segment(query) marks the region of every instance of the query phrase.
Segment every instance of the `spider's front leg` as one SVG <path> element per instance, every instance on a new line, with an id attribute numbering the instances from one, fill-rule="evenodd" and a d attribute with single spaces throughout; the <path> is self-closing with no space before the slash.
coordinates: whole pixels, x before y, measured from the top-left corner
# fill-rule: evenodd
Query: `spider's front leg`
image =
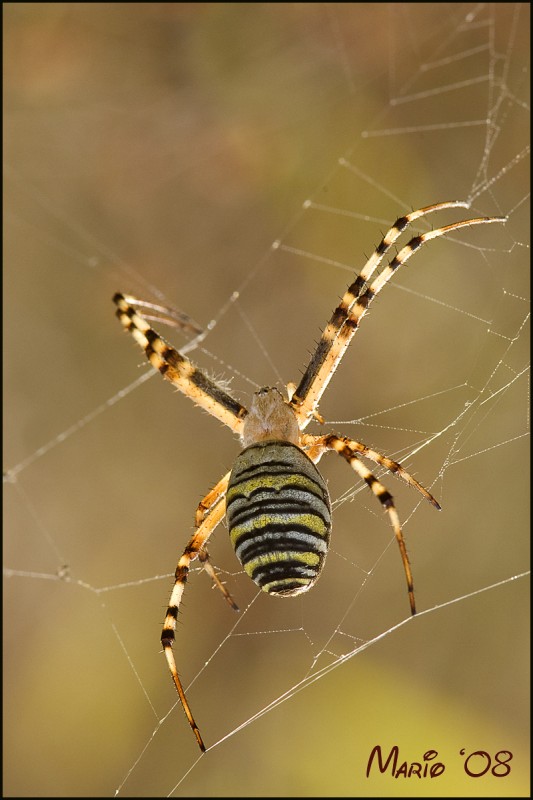
<path id="1" fill-rule="evenodd" d="M 231 597 L 217 576 L 208 560 L 208 555 L 205 548 L 210 536 L 225 514 L 225 495 L 229 477 L 228 472 L 199 504 L 196 514 L 196 529 L 178 562 L 175 574 L 175 581 L 165 618 L 161 639 L 162 645 L 173 680 L 185 713 L 202 752 L 206 749 L 188 703 L 178 672 L 173 650 L 177 618 L 191 563 L 195 558 L 199 557 L 205 569 L 222 592 L 232 607 L 237 608 Z"/>

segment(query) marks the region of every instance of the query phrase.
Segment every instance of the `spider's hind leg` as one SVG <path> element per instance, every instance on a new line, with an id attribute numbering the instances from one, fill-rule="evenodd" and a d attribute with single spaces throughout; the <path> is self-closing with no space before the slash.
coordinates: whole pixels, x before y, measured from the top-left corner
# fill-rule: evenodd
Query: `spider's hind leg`
<path id="1" fill-rule="evenodd" d="M 360 460 L 359 454 L 364 455 L 401 477 L 404 481 L 415 488 L 437 508 L 441 508 L 437 502 L 427 490 L 423 487 L 398 463 L 357 441 L 331 434 L 323 436 L 316 436 L 304 434 L 301 441 L 306 447 L 306 451 L 310 458 L 316 463 L 326 450 L 332 450 L 344 458 L 351 467 L 364 481 L 375 496 L 388 516 L 396 538 L 400 552 L 406 579 L 411 613 L 416 615 L 416 607 L 412 573 L 400 521 L 392 495 L 385 487 Z"/>
<path id="2" fill-rule="evenodd" d="M 175 573 L 175 580 L 164 621 L 161 641 L 170 672 L 185 713 L 201 750 L 205 751 L 205 746 L 189 706 L 178 672 L 173 648 L 175 640 L 176 626 L 182 598 L 188 578 L 191 562 L 198 557 L 214 581 L 231 604 L 235 607 L 231 597 L 216 575 L 212 566 L 208 561 L 206 546 L 210 536 L 225 515 L 225 496 L 229 476 L 228 472 L 201 501 L 196 512 L 195 531 L 178 561 Z"/>
<path id="3" fill-rule="evenodd" d="M 200 502 L 197 509 L 195 517 L 195 525 L 198 529 L 207 517 L 211 514 L 218 503 L 223 503 L 227 489 L 230 474 L 228 471 L 213 488 Z M 211 578 L 214 584 L 221 592 L 229 604 L 234 610 L 238 611 L 239 609 L 237 605 L 215 571 L 209 560 L 209 555 L 205 546 L 198 551 L 198 557 L 201 562 L 205 570 Z"/>
<path id="4" fill-rule="evenodd" d="M 198 557 L 201 562 L 203 567 L 213 581 L 214 586 L 218 588 L 228 603 L 235 611 L 239 611 L 239 608 L 224 584 L 216 573 L 216 572 L 209 560 L 209 555 L 205 547 L 198 552 Z"/>

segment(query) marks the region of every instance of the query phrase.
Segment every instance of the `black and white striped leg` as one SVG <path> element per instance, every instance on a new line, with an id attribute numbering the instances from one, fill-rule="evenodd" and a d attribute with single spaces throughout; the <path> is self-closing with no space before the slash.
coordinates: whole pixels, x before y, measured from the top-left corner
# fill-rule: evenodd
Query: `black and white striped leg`
<path id="1" fill-rule="evenodd" d="M 198 728 L 191 711 L 179 676 L 173 650 L 176 626 L 179 609 L 189 572 L 190 564 L 205 547 L 210 536 L 225 514 L 225 504 L 223 496 L 218 502 L 213 502 L 209 513 L 191 538 L 178 562 L 175 574 L 175 581 L 165 618 L 161 639 L 162 645 L 173 680 L 185 713 L 202 752 L 206 749 Z"/>
<path id="2" fill-rule="evenodd" d="M 113 301 L 117 307 L 116 314 L 124 329 L 128 331 L 142 349 L 151 365 L 166 379 L 196 404 L 229 427 L 237 434 L 241 433 L 247 410 L 213 381 L 209 378 L 184 355 L 167 344 L 150 326 L 143 315 L 135 307 L 136 299 L 121 293 L 115 293 Z"/>
<path id="3" fill-rule="evenodd" d="M 333 450 L 343 457 L 357 474 L 362 478 L 377 498 L 388 515 L 399 547 L 407 583 L 410 607 L 412 615 L 416 614 L 416 608 L 412 573 L 400 521 L 394 502 L 393 497 L 386 488 L 361 461 L 356 448 L 350 447 L 350 440 L 334 435 L 315 437 L 315 445 L 309 448 L 308 453 L 313 460 L 318 460 L 323 452 L 329 449 Z M 366 456 L 371 457 L 378 456 L 374 460 L 390 469 L 416 488 L 434 504 L 438 505 L 432 496 L 398 464 L 367 448 Z M 357 446 L 361 443 L 353 442 Z"/>
<path id="4" fill-rule="evenodd" d="M 299 384 L 291 397 L 290 404 L 295 409 L 301 431 L 305 428 L 315 414 L 319 401 L 372 301 L 387 283 L 398 268 L 407 262 L 415 252 L 427 242 L 464 227 L 506 221 L 501 217 L 482 217 L 465 220 L 414 236 L 368 286 L 369 279 L 388 251 L 410 222 L 433 211 L 455 206 L 464 206 L 464 203 L 452 202 L 433 205 L 406 215 L 398 219 L 382 240 L 360 274 L 348 288 L 324 330 L 309 364 Z"/>
<path id="5" fill-rule="evenodd" d="M 206 516 L 214 505 L 226 495 L 230 472 L 227 472 L 219 482 L 215 486 L 201 501 L 198 506 L 195 517 L 195 527 L 199 528 L 202 524 Z M 231 607 L 238 612 L 239 608 L 217 575 L 209 560 L 209 555 L 205 547 L 199 551 L 198 556 L 205 570 L 211 578 L 214 584 L 221 592 Z"/>
<path id="6" fill-rule="evenodd" d="M 228 603 L 235 611 L 239 611 L 239 609 L 228 590 L 215 571 L 209 559 L 209 555 L 207 549 L 204 547 L 199 551 L 198 556 L 199 561 L 201 562 L 204 569 L 212 580 L 215 587 L 218 588 Z"/>
<path id="7" fill-rule="evenodd" d="M 441 510 L 441 506 L 431 493 L 426 489 L 399 463 L 359 441 L 333 434 L 318 436 L 303 434 L 302 439 L 302 444 L 312 460 L 317 461 L 326 450 L 335 450 L 339 453 L 345 447 L 373 461 L 399 477 L 415 489 L 438 510 Z"/>

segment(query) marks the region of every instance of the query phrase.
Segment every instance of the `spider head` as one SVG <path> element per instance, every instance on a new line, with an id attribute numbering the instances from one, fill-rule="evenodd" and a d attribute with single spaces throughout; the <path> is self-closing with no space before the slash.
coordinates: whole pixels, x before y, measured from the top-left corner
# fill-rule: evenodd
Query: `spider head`
<path id="1" fill-rule="evenodd" d="M 279 440 L 288 441 L 294 444 L 299 444 L 300 433 L 297 419 L 294 412 L 277 388 L 265 387 L 254 393 L 249 411 L 245 419 L 241 439 L 244 447 L 262 440 Z"/>

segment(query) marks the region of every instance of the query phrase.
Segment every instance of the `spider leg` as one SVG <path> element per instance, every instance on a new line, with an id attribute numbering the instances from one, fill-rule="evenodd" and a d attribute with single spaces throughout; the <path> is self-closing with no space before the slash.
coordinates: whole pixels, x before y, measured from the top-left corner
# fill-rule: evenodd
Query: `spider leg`
<path id="1" fill-rule="evenodd" d="M 212 579 L 213 583 L 220 591 L 228 603 L 236 612 L 240 610 L 224 584 L 217 575 L 209 559 L 209 555 L 205 547 L 198 552 L 198 557 L 201 562 L 204 569 Z"/>
<path id="2" fill-rule="evenodd" d="M 505 221 L 503 217 L 481 217 L 458 222 L 415 236 L 401 250 L 365 290 L 365 284 L 382 260 L 384 255 L 410 222 L 433 211 L 452 206 L 465 206 L 465 203 L 443 203 L 421 209 L 398 219 L 382 240 L 360 274 L 348 288 L 326 327 L 308 366 L 290 402 L 296 413 L 301 431 L 308 425 L 315 413 L 321 397 L 325 390 L 372 301 L 390 279 L 396 270 L 403 264 L 426 242 L 463 227 Z"/>
<path id="3" fill-rule="evenodd" d="M 345 459 L 358 475 L 364 480 L 381 504 L 388 515 L 399 547 L 407 583 L 411 614 L 416 615 L 416 608 L 412 573 L 399 518 L 392 495 L 361 461 L 356 450 L 350 446 L 350 440 L 332 435 L 321 437 L 314 437 L 317 441 L 307 451 L 312 460 L 316 462 L 327 449 L 334 450 Z M 422 489 L 422 493 L 431 497 L 418 483 L 401 468 L 402 472 L 396 469 L 392 470 L 417 488 Z M 390 462 L 398 467 L 401 467 L 395 462 Z M 375 451 L 369 451 L 376 455 Z M 356 445 L 361 444 L 354 441 Z"/>
<path id="4" fill-rule="evenodd" d="M 230 475 L 228 471 L 219 482 L 215 486 L 200 502 L 197 509 L 195 517 L 195 527 L 199 528 L 212 507 L 220 500 L 225 497 Z M 198 557 L 202 564 L 205 570 L 211 578 L 214 584 L 221 592 L 229 604 L 234 610 L 238 611 L 239 609 L 237 605 L 226 588 L 217 575 L 209 560 L 209 555 L 205 546 L 198 552 Z"/>
<path id="5" fill-rule="evenodd" d="M 132 304 L 137 310 L 143 308 L 143 316 L 145 320 L 162 322 L 169 326 L 184 330 L 198 337 L 196 340 L 205 338 L 205 333 L 201 326 L 188 315 L 184 312 L 178 309 L 153 303 L 129 296 L 123 295 L 124 299 L 128 304 Z M 156 313 L 145 313 L 144 309 Z"/>
<path id="6" fill-rule="evenodd" d="M 229 470 L 200 502 L 197 508 L 195 516 L 195 527 L 199 528 L 202 524 L 206 516 L 217 503 L 220 500 L 225 497 L 230 476 Z"/>
<path id="7" fill-rule="evenodd" d="M 170 346 L 151 328 L 146 320 L 134 307 L 135 299 L 116 292 L 113 299 L 117 307 L 116 314 L 125 330 L 129 331 L 145 353 L 152 366 L 156 369 L 177 388 L 194 402 L 233 430 L 236 434 L 240 435 L 247 410 L 204 374 L 185 356 Z"/>
<path id="8" fill-rule="evenodd" d="M 178 562 L 175 573 L 175 581 L 165 618 L 161 639 L 162 645 L 173 680 L 185 713 L 202 752 L 206 749 L 198 728 L 191 711 L 179 676 L 173 650 L 178 613 L 189 571 L 190 564 L 204 549 L 210 536 L 225 514 L 225 506 L 224 495 L 219 495 L 218 500 L 213 496 L 213 490 L 206 497 L 210 497 L 208 514 L 206 508 L 200 511 L 201 502 L 197 515 L 203 516 L 203 520 L 191 538 Z M 210 564 L 207 572 L 215 574 Z M 220 487 L 227 476 L 214 488 Z"/>
<path id="9" fill-rule="evenodd" d="M 457 207 L 468 208 L 468 203 L 459 201 L 449 201 L 436 204 L 433 204 L 411 212 L 398 218 L 384 236 L 355 280 L 347 290 L 341 302 L 346 302 L 349 309 L 361 292 L 365 283 L 369 280 L 392 246 L 406 229 L 410 225 L 418 219 L 436 211 Z"/>
<path id="10" fill-rule="evenodd" d="M 342 455 L 342 450 L 346 447 L 354 453 L 359 453 L 401 478 L 407 483 L 414 488 L 438 510 L 441 510 L 441 506 L 431 493 L 426 489 L 399 463 L 358 441 L 332 434 L 318 436 L 303 434 L 301 443 L 312 460 L 316 462 L 326 450 L 334 450 Z"/>

